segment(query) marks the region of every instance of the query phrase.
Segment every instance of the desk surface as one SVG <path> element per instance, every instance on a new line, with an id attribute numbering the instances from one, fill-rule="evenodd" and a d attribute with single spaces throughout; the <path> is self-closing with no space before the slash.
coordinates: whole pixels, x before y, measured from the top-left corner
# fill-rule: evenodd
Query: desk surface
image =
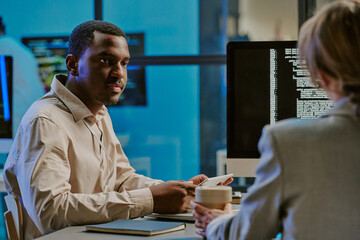
<path id="1" fill-rule="evenodd" d="M 108 233 L 86 232 L 84 226 L 78 226 L 68 227 L 55 232 L 51 233 L 37 239 L 45 240 L 70 239 L 83 240 L 81 239 L 92 240 L 97 240 L 99 239 L 104 240 L 119 239 L 126 240 L 145 239 L 143 238 L 150 239 L 175 239 L 179 240 L 181 239 L 186 240 L 201 239 L 203 238 L 195 233 L 196 228 L 193 222 L 186 222 L 186 228 L 183 230 L 162 234 L 147 237 L 141 236 L 132 235 L 116 234 Z"/>

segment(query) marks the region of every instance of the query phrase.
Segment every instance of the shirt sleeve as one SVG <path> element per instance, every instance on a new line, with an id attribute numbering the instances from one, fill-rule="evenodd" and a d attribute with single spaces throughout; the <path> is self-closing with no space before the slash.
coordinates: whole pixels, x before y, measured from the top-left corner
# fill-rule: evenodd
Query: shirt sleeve
<path id="1" fill-rule="evenodd" d="M 281 224 L 280 219 L 281 213 L 282 189 L 282 168 L 279 154 L 277 150 L 276 141 L 273 136 L 269 127 L 265 127 L 258 146 L 261 154 L 261 159 L 258 167 L 256 171 L 256 178 L 255 182 L 249 189 L 241 204 L 241 208 L 238 214 L 234 216 L 230 215 L 225 215 L 215 219 L 208 225 L 207 232 L 208 239 L 270 239 L 275 237 L 281 230 Z"/>
<path id="2" fill-rule="evenodd" d="M 151 179 L 151 178 L 141 175 L 142 174 L 131 173 L 129 177 L 123 182 L 121 184 L 118 191 L 121 192 L 128 189 L 135 189 L 148 188 L 152 186 L 156 185 L 163 182 L 162 180 Z"/>
<path id="3" fill-rule="evenodd" d="M 71 167 L 68 157 L 67 149 L 69 141 L 59 127 L 55 123 L 48 119 L 44 118 L 39 118 L 34 120 L 31 124 L 20 130 L 24 133 L 17 137 L 17 145 L 12 152 L 10 157 L 16 162 L 15 172 L 19 186 L 24 207 L 36 225 L 43 234 L 72 225 L 78 225 L 105 222 L 121 218 L 133 218 L 146 215 L 151 213 L 153 209 L 153 201 L 150 189 L 145 187 L 152 182 L 144 177 L 139 177 L 133 173 L 129 175 L 128 182 L 144 179 L 141 185 L 145 188 L 136 189 L 135 183 L 125 185 L 128 186 L 133 185 L 127 189 L 124 188 L 121 192 L 116 191 L 93 193 L 71 193 L 72 186 L 69 182 L 72 165 Z"/>
<path id="4" fill-rule="evenodd" d="M 134 167 L 132 168 L 128 160 L 121 147 L 120 143 L 116 143 L 116 148 L 118 153 L 117 155 L 118 157 L 116 163 L 116 180 L 114 189 L 120 192 L 135 189 L 147 188 L 158 184 L 163 182 L 163 181 L 150 178 L 140 174 L 135 173 Z"/>

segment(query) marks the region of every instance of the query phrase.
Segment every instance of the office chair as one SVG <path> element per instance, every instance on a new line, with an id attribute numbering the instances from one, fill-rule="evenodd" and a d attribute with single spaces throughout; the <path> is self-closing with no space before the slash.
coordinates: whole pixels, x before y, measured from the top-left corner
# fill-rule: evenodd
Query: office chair
<path id="1" fill-rule="evenodd" d="M 4 196 L 5 200 L 8 210 L 4 214 L 5 221 L 7 233 L 10 240 L 22 240 L 23 234 L 22 235 L 23 226 L 23 222 L 22 209 L 20 200 L 17 196 L 13 194 L 8 194 L 10 195 Z"/>

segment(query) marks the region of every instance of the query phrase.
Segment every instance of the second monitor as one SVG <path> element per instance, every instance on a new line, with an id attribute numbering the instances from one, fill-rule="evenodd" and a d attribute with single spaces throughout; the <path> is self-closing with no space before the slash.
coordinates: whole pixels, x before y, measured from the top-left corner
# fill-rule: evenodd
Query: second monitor
<path id="1" fill-rule="evenodd" d="M 260 155 L 257 148 L 257 144 L 261 135 L 263 127 L 267 124 L 273 124 L 278 121 L 287 118 L 293 117 L 301 119 L 306 119 L 315 118 L 321 115 L 334 105 L 327 97 L 324 91 L 315 88 L 311 82 L 307 69 L 298 61 L 297 41 L 273 41 L 271 42 L 229 42 L 227 48 L 227 159 L 258 159 Z"/>

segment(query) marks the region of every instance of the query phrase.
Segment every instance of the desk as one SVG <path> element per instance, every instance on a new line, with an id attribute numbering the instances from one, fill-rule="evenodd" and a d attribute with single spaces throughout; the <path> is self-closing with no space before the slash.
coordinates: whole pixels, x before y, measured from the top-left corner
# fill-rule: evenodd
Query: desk
<path id="1" fill-rule="evenodd" d="M 164 239 L 189 240 L 199 240 L 203 238 L 195 233 L 196 228 L 194 224 L 190 222 L 186 222 L 186 228 L 183 230 L 162 234 L 151 236 L 142 236 L 130 235 L 118 234 L 104 233 L 90 232 L 86 232 L 84 226 L 78 226 L 68 227 L 46 235 L 37 239 L 43 240 L 72 239 L 80 240 L 84 239 L 89 240 L 105 240 L 120 239 L 124 240 L 149 239 L 154 240 L 152 239 L 157 239 L 157 240 L 161 239 L 166 240 Z M 142 221 L 143 219 L 139 220 Z"/>

